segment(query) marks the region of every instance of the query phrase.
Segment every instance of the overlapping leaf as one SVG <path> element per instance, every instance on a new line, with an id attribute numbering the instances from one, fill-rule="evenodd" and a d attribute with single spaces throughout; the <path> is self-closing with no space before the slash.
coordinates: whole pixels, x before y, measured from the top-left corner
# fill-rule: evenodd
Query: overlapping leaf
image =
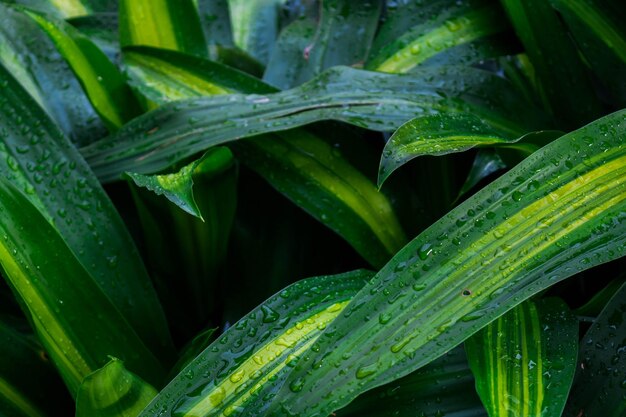
<path id="1" fill-rule="evenodd" d="M 626 149 L 622 139 L 626 129 L 626 110 L 608 116 L 563 137 L 543 148 L 459 206 L 416 238 L 397 254 L 351 302 L 340 316 L 305 354 L 274 399 L 255 409 L 278 415 L 326 415 L 350 402 L 357 394 L 407 374 L 436 358 L 530 296 L 579 271 L 624 255 L 626 238 Z"/>

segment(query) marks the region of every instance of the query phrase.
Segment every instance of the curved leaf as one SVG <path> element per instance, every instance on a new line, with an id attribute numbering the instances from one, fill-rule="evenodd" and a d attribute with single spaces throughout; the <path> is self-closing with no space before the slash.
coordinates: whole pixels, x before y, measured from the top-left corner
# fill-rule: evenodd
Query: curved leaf
<path id="1" fill-rule="evenodd" d="M 3 177 L 0 181 L 0 209 L 4 214 L 0 227 L 3 238 L 0 242 L 0 262 L 6 278 L 23 307 L 38 336 L 72 394 L 76 395 L 79 385 L 85 377 L 106 363 L 110 354 L 126 360 L 130 368 L 155 384 L 159 384 L 165 375 L 161 364 L 146 347 L 125 319 L 89 275 L 67 246 L 58 232 L 39 212 L 27 198 Z"/>
<path id="2" fill-rule="evenodd" d="M 477 390 L 491 417 L 507 417 L 513 415 L 528 417 L 561 417 L 574 376 L 576 364 L 578 333 L 578 322 L 562 300 L 554 298 L 536 302 L 530 301 L 521 304 L 487 326 L 466 341 L 465 345 L 471 368 L 476 379 Z"/>
<path id="3" fill-rule="evenodd" d="M 270 415 L 296 415 L 323 416 L 347 404 L 358 394 L 407 374 L 435 359 L 504 313 L 538 292 L 580 271 L 626 255 L 626 148 L 622 139 L 626 131 L 626 110 L 608 116 L 565 136 L 546 146 L 466 201 L 421 234 L 398 253 L 357 295 L 302 358 L 273 401 L 246 411 L 252 414 L 266 411 Z"/>
<path id="4" fill-rule="evenodd" d="M 178 172 L 170 174 L 154 175 L 150 176 L 132 173 L 126 173 L 134 182 L 137 186 L 144 187 L 158 195 L 164 195 L 166 198 L 186 212 L 204 221 L 202 214 L 196 203 L 193 192 L 193 177 L 198 174 L 206 174 L 215 175 L 227 169 L 233 165 L 233 156 L 228 148 L 221 147 L 217 147 L 210 150 L 200 158 L 189 164 L 181 168 Z"/>
<path id="5" fill-rule="evenodd" d="M 233 44 L 232 31 L 228 4 L 228 0 L 197 0 L 197 7 L 203 31 L 208 44 L 215 44 L 229 46 Z"/>
<path id="6" fill-rule="evenodd" d="M 566 408 L 563 415 L 567 417 L 614 417 L 623 416 L 626 411 L 626 403 L 624 399 L 624 392 L 626 369 L 626 284 L 623 284 L 599 315 L 581 341 L 579 355 L 580 364 L 577 368 L 576 376 Z"/>
<path id="7" fill-rule="evenodd" d="M 306 131 L 300 129 L 294 131 L 277 133 L 270 137 L 256 137 L 233 146 L 239 159 L 265 178 L 273 186 L 313 216 L 346 239 L 371 265 L 381 266 L 407 241 L 389 202 L 366 177 L 348 163 L 340 151 L 318 137 Z M 218 72 L 202 71 L 211 67 L 213 63 L 180 57 L 176 71 L 170 71 L 158 50 L 151 50 L 149 55 L 136 51 L 131 58 L 135 88 L 149 100 L 158 104 L 181 97 L 217 94 L 225 88 L 237 88 L 244 92 L 263 92 L 270 88 L 248 76 L 217 65 Z"/>
<path id="8" fill-rule="evenodd" d="M 115 11 L 117 4 L 117 0 L 9 0 L 7 2 L 19 4 L 38 11 L 49 14 L 61 19 L 65 19 L 70 18 L 88 15 L 93 13 L 104 12 L 110 12 Z"/>
<path id="9" fill-rule="evenodd" d="M 521 130 L 516 133 L 508 130 L 499 129 L 490 125 L 474 115 L 464 113 L 448 114 L 444 113 L 417 117 L 400 126 L 385 145 L 380 163 L 378 181 L 379 186 L 398 168 L 416 157 L 426 155 L 434 155 L 439 156 L 468 150 L 475 147 L 498 147 L 511 148 L 520 151 L 526 156 L 531 154 L 540 147 L 534 143 L 538 143 L 542 146 L 551 140 L 562 135 L 560 131 L 542 131 L 525 134 Z"/>
<path id="10" fill-rule="evenodd" d="M 88 38 L 70 25 L 62 21 L 54 21 L 41 14 L 24 9 L 25 14 L 32 18 L 46 33 L 53 41 L 61 54 L 72 68 L 95 109 L 110 129 L 115 130 L 131 119 L 139 115 L 139 106 L 135 97 L 116 66 L 112 64 L 100 49 Z"/>
<path id="11" fill-rule="evenodd" d="M 208 52 L 197 11 L 192 0 L 119 0 L 119 29 L 121 46 L 151 46 L 182 51 L 194 55 L 207 56 Z"/>
<path id="12" fill-rule="evenodd" d="M 138 253 L 128 232 L 108 197 L 83 159 L 27 92 L 0 65 L 0 161 L 0 175 L 25 192 L 30 202 L 35 205 L 58 232 L 87 271 L 91 282 L 98 285 L 119 311 L 150 347 L 165 360 L 173 351 L 164 316 Z"/>
<path id="13" fill-rule="evenodd" d="M 245 51 L 264 64 L 267 62 L 278 34 L 280 6 L 285 0 L 228 0 L 234 42 L 237 46 Z"/>
<path id="14" fill-rule="evenodd" d="M 106 135 L 106 129 L 82 89 L 71 69 L 63 58 L 59 56 L 53 43 L 33 20 L 13 8 L 0 3 L 0 62 L 19 82 L 73 142 L 79 145 L 84 145 Z"/>
<path id="15" fill-rule="evenodd" d="M 317 277 L 299 281 L 269 299 L 233 325 L 185 368 L 154 400 L 138 417 L 168 414 L 179 416 L 191 416 L 228 415 L 240 411 L 242 404 L 265 397 L 270 399 L 299 358 L 300 354 L 317 339 L 327 324 L 337 317 L 351 298 L 373 274 L 367 271 L 362 270 L 331 276 Z"/>
<path id="16" fill-rule="evenodd" d="M 484 149 L 486 150 L 481 150 L 477 153 L 466 179 L 457 197 L 457 201 L 474 187 L 482 180 L 495 172 L 505 169 L 507 166 L 499 155 L 494 150 Z"/>
<path id="17" fill-rule="evenodd" d="M 209 147 L 245 137 L 288 129 L 321 120 L 334 119 L 376 130 L 393 130 L 409 119 L 421 113 L 456 112 L 472 112 L 499 129 L 517 131 L 521 126 L 542 124 L 543 116 L 515 98 L 515 94 L 504 80 L 484 71 L 466 68 L 424 68 L 418 73 L 407 75 L 391 75 L 339 67 L 329 70 L 303 86 L 282 92 L 265 95 L 229 95 L 194 99 L 163 106 L 131 122 L 117 134 L 80 150 L 102 182 L 117 179 L 122 172 L 130 170 L 141 173 L 157 171 Z"/>
<path id="18" fill-rule="evenodd" d="M 445 20 L 437 19 L 435 23 L 429 21 L 413 27 L 406 33 L 380 50 L 367 64 L 366 68 L 378 71 L 393 73 L 404 73 L 408 71 L 445 50 L 505 31 L 507 27 L 502 10 L 498 7 L 490 4 L 483 7 L 469 7 L 452 16 Z"/>
<path id="19" fill-rule="evenodd" d="M 123 367 L 123 362 L 116 358 L 112 358 L 108 363 L 84 379 L 78 391 L 76 402 L 76 417 L 136 417 L 157 394 L 157 390 Z"/>

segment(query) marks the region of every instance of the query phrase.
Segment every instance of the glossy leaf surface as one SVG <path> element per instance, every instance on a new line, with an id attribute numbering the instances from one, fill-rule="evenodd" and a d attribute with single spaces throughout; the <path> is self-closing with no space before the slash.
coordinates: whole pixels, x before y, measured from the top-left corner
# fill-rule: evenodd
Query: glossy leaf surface
<path id="1" fill-rule="evenodd" d="M 299 359 L 300 354 L 312 344 L 332 320 L 339 315 L 351 298 L 371 276 L 371 272 L 361 270 L 333 276 L 317 277 L 299 281 L 269 299 L 233 325 L 185 368 L 155 399 L 139 416 L 144 417 L 157 415 L 192 416 L 214 416 L 241 411 L 244 407 L 257 402 L 264 398 L 270 398 Z"/>
<path id="2" fill-rule="evenodd" d="M 579 271 L 625 255 L 626 223 L 626 148 L 622 140 L 626 127 L 626 110 L 610 115 L 559 139 L 543 148 L 453 210 L 403 248 L 349 304 L 342 315 L 331 324 L 298 364 L 273 402 L 268 402 L 268 414 L 324 416 L 350 402 L 357 394 L 405 375 L 435 359 L 507 311 L 538 292 Z"/>
<path id="3" fill-rule="evenodd" d="M 299 130 L 279 132 L 270 136 L 252 138 L 234 146 L 238 158 L 261 175 L 277 189 L 313 216 L 346 239 L 371 265 L 381 266 L 407 241 L 388 199 L 377 191 L 371 181 L 346 161 L 340 150 L 307 131 Z M 261 93 L 271 88 L 239 72 L 218 66 L 218 72 L 202 71 L 208 69 L 213 63 L 196 59 L 180 59 L 177 71 L 167 71 L 168 66 L 161 63 L 161 53 L 153 49 L 148 55 L 138 51 L 130 57 L 135 88 L 149 100 L 159 104 L 181 97 L 218 94 L 225 88 L 234 88 L 237 84 L 240 91 L 248 93 Z M 158 68 L 158 72 L 147 72 Z"/>
<path id="4" fill-rule="evenodd" d="M 24 12 L 34 20 L 48 35 L 53 41 L 61 54 L 72 68 L 95 109 L 110 129 L 115 130 L 131 119 L 139 114 L 139 106 L 135 98 L 118 69 L 91 40 L 70 25 L 60 20 L 54 21 L 41 14 L 26 10 Z"/>
<path id="5" fill-rule="evenodd" d="M 626 347 L 624 341 L 626 337 L 626 283 L 614 295 L 582 339 L 579 354 L 579 364 L 569 400 L 563 415 L 569 417 L 613 417 L 622 416 L 626 410 L 626 403 L 624 399 L 624 377 L 626 373 Z"/>
<path id="6" fill-rule="evenodd" d="M 112 358 L 108 363 L 84 379 L 78 391 L 76 405 L 77 403 L 76 417 L 136 417 L 157 394 L 157 390 L 129 371 L 125 369 L 123 362 L 116 358 Z"/>
<path id="7" fill-rule="evenodd" d="M 576 366 L 578 330 L 578 323 L 563 301 L 555 298 L 536 301 L 528 301 L 521 304 L 487 326 L 466 341 L 465 345 L 472 371 L 476 379 L 477 390 L 491 417 L 506 417 L 513 415 L 532 417 L 560 417 L 572 383 Z"/>
<path id="8" fill-rule="evenodd" d="M 228 148 L 218 147 L 210 150 L 200 158 L 189 164 L 183 167 L 177 172 L 169 174 L 153 175 L 144 175 L 131 173 L 127 173 L 137 186 L 144 187 L 158 195 L 162 195 L 186 212 L 203 220 L 202 214 L 195 200 L 193 192 L 194 178 L 195 175 L 209 174 L 216 175 L 232 166 L 233 164 L 233 157 Z"/>
<path id="9" fill-rule="evenodd" d="M 282 92 L 264 95 L 232 95 L 201 98 L 165 105 L 129 123 L 114 136 L 102 140 L 81 150 L 91 167 L 102 181 L 116 180 L 123 171 L 133 170 L 139 173 L 155 172 L 209 147 L 245 137 L 284 130 L 321 120 L 337 120 L 376 130 L 394 130 L 403 123 L 421 113 L 456 112 L 472 112 L 502 130 L 519 130 L 521 126 L 543 124 L 543 115 L 517 100 L 505 81 L 482 70 L 455 68 L 425 68 L 411 75 L 390 75 L 338 67 L 326 72 L 303 86 Z M 498 91 L 496 96 L 489 91 Z"/>
<path id="10" fill-rule="evenodd" d="M 0 209 L 4 214 L 5 221 L 0 223 L 3 238 L 0 242 L 0 262 L 6 278 L 22 305 L 39 338 L 72 394 L 76 395 L 79 385 L 85 377 L 102 366 L 108 359 L 108 354 L 124 358 L 132 369 L 157 385 L 165 375 L 162 365 L 151 353 L 125 319 L 97 285 L 70 250 L 56 230 L 24 195 L 3 178 L 0 182 Z"/>
<path id="11" fill-rule="evenodd" d="M 54 227 L 87 271 L 91 282 L 98 285 L 119 311 L 151 348 L 165 359 L 171 352 L 171 344 L 165 320 L 142 262 L 126 228 L 111 202 L 89 168 L 73 146 L 29 95 L 4 69 L 0 66 L 0 154 L 3 162 L 0 166 L 0 175 L 20 189 Z"/>

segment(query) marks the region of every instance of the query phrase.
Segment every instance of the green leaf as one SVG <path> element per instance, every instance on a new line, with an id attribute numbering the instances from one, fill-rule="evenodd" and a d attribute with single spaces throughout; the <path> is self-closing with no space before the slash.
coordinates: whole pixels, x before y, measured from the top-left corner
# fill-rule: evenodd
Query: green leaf
<path id="1" fill-rule="evenodd" d="M 444 113 L 417 117 L 404 124 L 394 133 L 385 146 L 380 163 L 378 181 L 379 186 L 388 178 L 391 173 L 409 161 L 419 156 L 430 155 L 438 156 L 465 151 L 475 147 L 498 147 L 514 149 L 522 153 L 524 157 L 531 154 L 539 148 L 533 142 L 544 144 L 563 134 L 557 131 L 546 131 L 534 132 L 526 134 L 522 131 L 515 132 L 495 127 L 473 115 L 464 113 L 448 114 Z"/>
<path id="2" fill-rule="evenodd" d="M 87 15 L 100 12 L 111 12 L 115 11 L 117 4 L 117 0 L 8 0 L 9 3 L 15 3 L 44 13 L 49 14 L 61 19 L 64 19 Z"/>
<path id="3" fill-rule="evenodd" d="M 614 296 L 626 281 L 626 275 L 612 280 L 603 288 L 599 291 L 586 303 L 580 307 L 574 310 L 578 316 L 597 317 L 606 306 L 611 298 Z"/>
<path id="4" fill-rule="evenodd" d="M 471 112 L 502 130 L 509 129 L 513 131 L 543 124 L 543 115 L 525 103 L 520 102 L 504 80 L 485 71 L 466 68 L 424 68 L 418 72 L 408 75 L 381 74 L 341 67 L 329 70 L 303 86 L 277 93 L 264 95 L 230 95 L 193 99 L 165 105 L 129 123 L 114 136 L 106 138 L 80 150 L 98 176 L 104 182 L 118 179 L 122 172 L 132 170 L 139 173 L 148 173 L 164 169 L 173 163 L 213 146 L 245 137 L 284 130 L 321 120 L 333 119 L 376 130 L 394 130 L 409 119 L 421 113 L 458 112 Z"/>
<path id="5" fill-rule="evenodd" d="M 122 47 L 129 46 L 150 46 L 181 51 L 192 55 L 207 56 L 208 51 L 196 8 L 191 0 L 119 0 L 119 20 L 120 42 Z"/>
<path id="6" fill-rule="evenodd" d="M 477 390 L 491 417 L 507 417 L 511 415 L 530 417 L 560 417 L 572 383 L 576 366 L 578 331 L 578 322 L 563 301 L 556 298 L 537 301 L 528 301 L 521 304 L 487 326 L 466 341 L 465 345 L 471 368 L 476 379 Z"/>
<path id="7" fill-rule="evenodd" d="M 482 2 L 470 2 L 467 6 L 450 16 L 445 13 L 440 14 L 437 19 L 425 22 L 415 26 L 398 38 L 384 47 L 368 61 L 366 68 L 374 70 L 392 73 L 404 73 L 408 71 L 447 49 L 475 41 L 482 38 L 503 32 L 507 27 L 501 8 L 490 4 L 480 7 Z"/>
<path id="8" fill-rule="evenodd" d="M 495 151 L 488 149 L 481 149 L 477 153 L 466 179 L 457 197 L 457 201 L 474 187 L 482 180 L 486 178 L 490 175 L 498 171 L 505 169 L 508 166 L 503 162 L 501 157 Z"/>
<path id="9" fill-rule="evenodd" d="M 116 358 L 112 358 L 108 363 L 84 379 L 78 391 L 76 402 L 76 417 L 136 417 L 157 394 L 157 390 L 129 371 L 125 369 L 123 362 Z"/>
<path id="10" fill-rule="evenodd" d="M 525 49 L 536 72 L 541 95 L 546 106 L 562 124 L 566 128 L 575 128 L 601 115 L 601 107 L 592 87 L 589 75 L 580 59 L 577 51 L 560 20 L 548 2 L 541 0 L 501 0 L 504 7 Z"/>
<path id="11" fill-rule="evenodd" d="M 284 89 L 299 85 L 311 79 L 326 69 L 338 65 L 362 65 L 367 57 L 379 20 L 382 8 L 382 1 L 378 0 L 373 1 L 329 0 L 321 3 L 321 14 L 319 22 L 313 30 L 309 20 L 293 22 L 294 28 L 287 27 L 274 48 L 263 79 L 271 84 Z"/>
<path id="12" fill-rule="evenodd" d="M 275 88 L 269 86 L 255 78 L 237 70 L 215 62 L 172 51 L 141 47 L 142 48 L 129 48 L 124 51 L 123 60 L 126 72 L 130 80 L 131 86 L 150 101 L 160 104 L 164 102 L 177 100 L 202 95 L 225 94 L 242 91 L 262 94 L 276 92 Z M 163 81 L 168 79 L 173 79 L 168 83 Z"/>
<path id="13" fill-rule="evenodd" d="M 15 325 L 21 323 L 6 317 L 0 317 L 0 415 L 19 417 L 35 417 L 52 416 L 69 412 L 70 398 L 61 380 L 50 363 L 44 350 L 33 335 L 24 333 L 18 330 Z"/>
<path id="14" fill-rule="evenodd" d="M 95 177 L 78 152 L 29 95 L 5 69 L 0 66 L 0 162 L 0 176 L 8 180 L 26 194 L 28 198 L 54 227 L 87 271 L 90 282 L 97 284 L 124 317 L 141 336 L 147 345 L 165 361 L 173 352 L 166 323 L 155 293 L 133 242 L 118 213 Z"/>
<path id="15" fill-rule="evenodd" d="M 66 21 L 79 30 L 82 34 L 86 36 L 108 57 L 110 61 L 117 65 L 119 64 L 120 52 L 118 29 L 118 21 L 117 14 L 107 13 L 99 13 L 70 19 Z"/>
<path id="16" fill-rule="evenodd" d="M 270 137 L 258 137 L 238 143 L 234 148 L 239 159 L 261 175 L 277 189 L 313 216 L 346 239 L 372 265 L 381 266 L 405 243 L 406 239 L 387 198 L 376 190 L 372 182 L 348 163 L 340 151 L 318 137 L 306 131 L 300 130 L 279 133 Z M 132 66 L 130 70 L 135 88 L 149 100 L 159 104 L 182 97 L 217 94 L 225 90 L 239 87 L 239 91 L 261 93 L 272 89 L 250 77 L 207 61 L 172 54 L 177 66 L 175 71 L 163 61 L 159 50 L 135 51 L 129 58 Z"/>
<path id="17" fill-rule="evenodd" d="M 53 43 L 31 18 L 12 8 L 0 3 L 0 62 L 19 82 L 74 143 L 84 145 L 106 135 L 106 129 L 82 89 L 78 81 L 64 59 L 59 55 Z"/>
<path id="18" fill-rule="evenodd" d="M 232 35 L 236 45 L 248 53 L 263 64 L 267 63 L 268 60 L 278 34 L 280 5 L 286 0 L 228 0 L 232 29 Z"/>
<path id="19" fill-rule="evenodd" d="M 164 376 L 162 365 L 153 355 L 70 250 L 57 230 L 48 222 L 31 202 L 5 178 L 0 179 L 0 209 L 10 220 L 1 222 L 0 227 L 3 238 L 0 242 L 0 261 L 5 277 L 19 300 L 33 327 L 72 394 L 76 395 L 80 384 L 85 377 L 106 363 L 110 354 L 124 359 L 130 368 L 155 384 L 159 384 Z"/>
<path id="20" fill-rule="evenodd" d="M 576 376 L 564 414 L 565 417 L 614 417 L 623 416 L 626 410 L 626 403 L 624 399 L 624 381 L 626 373 L 626 351 L 624 347 L 624 341 L 626 337 L 626 283 L 614 295 L 587 332 L 580 343 L 579 359 L 580 363 L 577 369 Z"/>
<path id="21" fill-rule="evenodd" d="M 224 147 L 217 147 L 210 150 L 200 158 L 181 168 L 178 172 L 170 174 L 152 175 L 146 175 L 131 173 L 126 173 L 134 182 L 137 186 L 144 187 L 158 195 L 162 195 L 186 212 L 204 221 L 202 214 L 196 203 L 193 192 L 194 180 L 194 176 L 205 174 L 216 175 L 232 166 L 234 162 L 233 156 L 229 149 Z"/>
<path id="22" fill-rule="evenodd" d="M 352 297 L 373 274 L 368 271 L 361 270 L 332 276 L 325 276 L 302 280 L 286 288 L 259 306 L 232 326 L 186 367 L 155 399 L 139 416 L 144 417 L 152 416 L 156 413 L 186 416 L 228 415 L 238 411 L 243 403 L 259 400 L 265 396 L 271 397 L 288 373 L 299 359 L 300 354 L 312 344 L 332 320 L 339 315 Z"/>
<path id="23" fill-rule="evenodd" d="M 402 378 L 362 394 L 345 408 L 334 413 L 339 417 L 361 416 L 366 417 L 390 416 L 401 417 L 454 415 L 456 417 L 486 417 L 487 415 L 474 388 L 474 378 L 470 370 L 464 349 L 458 347 L 424 367 Z"/>
<path id="24" fill-rule="evenodd" d="M 602 82 L 609 88 L 608 92 L 616 103 L 622 106 L 626 105 L 626 81 L 623 76 L 626 71 L 626 33 L 622 23 L 626 15 L 619 2 L 612 3 L 598 0 L 585 1 L 579 0 L 552 0 L 551 3 L 562 16 L 576 42 L 578 47 Z"/>
<path id="25" fill-rule="evenodd" d="M 139 106 L 124 78 L 115 65 L 111 63 L 104 53 L 88 38 L 70 25 L 60 20 L 54 20 L 41 14 L 24 9 L 24 13 L 33 19 L 46 33 L 53 41 L 61 54 L 67 61 L 76 75 L 95 109 L 109 128 L 115 130 L 131 119 L 139 115 Z"/>
<path id="26" fill-rule="evenodd" d="M 403 248 L 358 294 L 304 355 L 273 401 L 247 411 L 267 410 L 268 415 L 292 415 L 325 416 L 347 404 L 360 393 L 410 373 L 438 357 L 529 297 L 580 271 L 625 255 L 626 245 L 626 148 L 622 139 L 626 131 L 626 110 L 608 116 L 562 137 L 543 148 L 453 210 Z"/>

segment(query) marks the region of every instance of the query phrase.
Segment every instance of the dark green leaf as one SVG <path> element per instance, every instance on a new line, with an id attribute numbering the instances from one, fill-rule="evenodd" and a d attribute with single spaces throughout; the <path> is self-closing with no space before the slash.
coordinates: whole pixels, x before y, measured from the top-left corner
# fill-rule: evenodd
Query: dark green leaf
<path id="1" fill-rule="evenodd" d="M 438 357 L 507 311 L 538 292 L 580 271 L 626 255 L 626 147 L 622 139 L 626 131 L 626 111 L 620 111 L 564 136 L 536 152 L 513 169 L 463 203 L 408 244 L 366 285 L 302 358 L 275 398 L 248 410 L 252 414 L 265 410 L 270 415 L 302 415 L 323 417 L 347 404 L 360 393 L 410 373 Z"/>
<path id="2" fill-rule="evenodd" d="M 261 62 L 261 63 L 266 64 L 272 51 L 276 39 L 278 34 L 280 6 L 284 0 L 228 0 L 234 41 L 236 45 Z"/>
<path id="3" fill-rule="evenodd" d="M 326 69 L 338 65 L 362 65 L 367 57 L 378 23 L 382 6 L 382 0 L 365 1 L 339 0 L 328 0 L 321 3 L 321 17 L 314 30 L 310 20 L 292 22 L 293 28 L 287 27 L 275 46 L 264 76 L 265 81 L 282 89 L 290 88 L 301 84 L 311 79 Z"/>
<path id="4" fill-rule="evenodd" d="M 358 397 L 347 407 L 335 413 L 339 417 L 381 417 L 386 416 L 403 417 L 426 416 L 487 417 L 487 414 L 474 389 L 474 378 L 470 370 L 464 349 L 458 347 L 424 367 L 402 378 L 367 392 Z"/>
<path id="5" fill-rule="evenodd" d="M 125 369 L 123 362 L 116 358 L 112 358 L 108 363 L 84 379 L 78 391 L 76 402 L 76 417 L 136 417 L 157 394 L 157 390 L 129 371 Z"/>
<path id="6" fill-rule="evenodd" d="M 115 12 L 117 5 L 117 0 L 4 0 L 7 2 L 22 5 L 38 11 L 56 16 L 57 18 L 64 19 L 87 15 L 100 12 Z"/>
<path id="7" fill-rule="evenodd" d="M 53 43 L 33 20 L 16 10 L 0 3 L 0 62 L 19 82 L 74 143 L 84 145 L 104 136 L 106 129 L 82 89 L 78 81 L 64 59 L 59 56 Z"/>
<path id="8" fill-rule="evenodd" d="M 20 189 L 54 227 L 80 262 L 88 272 L 90 282 L 97 284 L 124 317 L 142 337 L 147 345 L 165 359 L 172 353 L 168 330 L 155 293 L 132 240 L 114 207 L 88 166 L 75 149 L 23 88 L 0 65 L 0 161 L 0 175 Z"/>
<path id="9" fill-rule="evenodd" d="M 228 4 L 228 0 L 197 0 L 198 12 L 204 34 L 208 44 L 215 44 L 229 46 L 233 44 L 230 16 Z"/>
<path id="10" fill-rule="evenodd" d="M 565 128 L 575 128 L 601 115 L 601 108 L 593 90 L 589 76 L 564 26 L 548 2 L 541 0 L 501 0 L 514 27 L 525 48 L 536 73 L 539 88 L 543 101 Z"/>
<path id="11" fill-rule="evenodd" d="M 3 315 L 0 319 L 0 415 L 15 417 L 50 417 L 69 411 L 71 405 L 70 398 L 61 380 L 50 363 L 46 353 L 33 335 L 24 333 L 18 330 L 16 324 L 23 324 Z"/>
<path id="12" fill-rule="evenodd" d="M 67 23 L 60 20 L 54 20 L 41 14 L 24 9 L 25 14 L 32 18 L 46 33 L 53 41 L 61 54 L 67 61 L 77 77 L 95 109 L 109 128 L 114 130 L 120 127 L 129 120 L 139 115 L 139 105 L 122 75 L 117 68 L 91 40 Z"/>
<path id="13" fill-rule="evenodd" d="M 514 131 L 543 124 L 543 116 L 525 103 L 520 103 L 505 81 L 487 72 L 468 68 L 425 68 L 411 75 L 390 75 L 338 67 L 327 71 L 303 86 L 282 92 L 265 95 L 230 95 L 193 99 L 165 105 L 131 122 L 117 134 L 81 150 L 92 168 L 103 182 L 118 179 L 122 172 L 130 170 L 140 173 L 154 172 L 166 168 L 173 163 L 215 145 L 245 137 L 293 128 L 315 121 L 333 119 L 376 130 L 392 130 L 421 113 L 458 112 L 472 112 L 493 126 Z"/>
<path id="14" fill-rule="evenodd" d="M 466 341 L 465 345 L 471 368 L 476 380 L 477 390 L 491 417 L 508 417 L 512 415 L 528 417 L 560 417 L 572 383 L 576 366 L 578 331 L 578 322 L 563 301 L 556 298 L 537 301 L 528 301 L 521 304 L 487 326 Z"/>
<path id="15" fill-rule="evenodd" d="M 161 384 L 164 373 L 162 365 L 153 355 L 70 250 L 59 233 L 26 197 L 3 177 L 0 181 L 0 211 L 5 215 L 0 227 L 3 238 L 0 242 L 0 262 L 6 278 L 20 302 L 39 338 L 72 394 L 76 394 L 83 379 L 106 363 L 110 354 L 125 359 L 131 369 L 155 384 Z"/>
<path id="16" fill-rule="evenodd" d="M 457 197 L 457 200 L 472 189 L 474 187 L 482 180 L 494 173 L 507 167 L 499 155 L 495 151 L 488 149 L 481 149 L 477 153 L 469 173 Z"/>
<path id="17" fill-rule="evenodd" d="M 626 367 L 626 284 L 623 284 L 599 315 L 581 341 L 579 356 L 579 362 L 573 387 L 563 415 L 567 417 L 616 417 L 623 416 L 626 411 L 626 402 L 624 398 Z"/>
<path id="18" fill-rule="evenodd" d="M 623 5 L 618 1 L 612 3 L 599 0 L 552 0 L 551 4 L 556 8 L 564 19 L 579 48 L 593 69 L 601 79 L 601 82 L 610 88 L 609 93 L 617 104 L 622 106 L 626 105 L 626 80 L 624 76 L 626 72 L 626 33 L 623 22 L 626 17 Z"/>

